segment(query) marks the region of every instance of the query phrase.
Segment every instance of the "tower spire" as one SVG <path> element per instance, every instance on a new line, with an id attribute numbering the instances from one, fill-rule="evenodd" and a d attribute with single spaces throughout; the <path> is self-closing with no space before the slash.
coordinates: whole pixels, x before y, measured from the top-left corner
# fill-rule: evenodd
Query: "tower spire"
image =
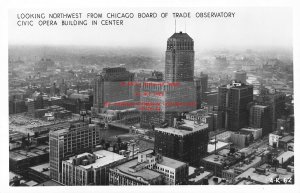
<path id="1" fill-rule="evenodd" d="M 176 18 L 175 20 L 175 34 L 176 32 Z"/>

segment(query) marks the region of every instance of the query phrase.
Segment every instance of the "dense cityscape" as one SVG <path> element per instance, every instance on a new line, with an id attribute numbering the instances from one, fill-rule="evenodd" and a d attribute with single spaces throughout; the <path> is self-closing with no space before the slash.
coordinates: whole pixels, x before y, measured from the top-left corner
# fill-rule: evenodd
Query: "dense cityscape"
<path id="1" fill-rule="evenodd" d="M 195 50 L 193 37 L 183 32 L 175 32 L 162 43 L 166 46 L 165 53 L 146 49 L 123 48 L 61 47 L 9 46 L 9 186 L 74 186 L 97 185 L 242 185 L 294 184 L 294 104 L 293 81 L 293 58 L 292 51 L 277 48 L 271 49 L 210 50 L 199 52 Z"/>

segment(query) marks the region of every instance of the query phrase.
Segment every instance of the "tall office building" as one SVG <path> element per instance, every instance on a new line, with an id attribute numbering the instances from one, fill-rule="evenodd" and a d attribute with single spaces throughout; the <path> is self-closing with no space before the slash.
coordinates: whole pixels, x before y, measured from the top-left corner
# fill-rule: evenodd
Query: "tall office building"
<path id="1" fill-rule="evenodd" d="M 208 74 L 204 74 L 202 71 L 200 74 L 199 80 L 200 79 L 201 84 L 201 88 L 202 94 L 208 91 Z"/>
<path id="2" fill-rule="evenodd" d="M 174 120 L 180 113 L 195 110 L 200 100 L 197 100 L 196 88 L 200 91 L 201 86 L 200 82 L 194 81 L 194 43 L 192 38 L 186 33 L 178 32 L 180 33 L 174 33 L 167 41 L 167 46 L 165 62 L 165 82 L 144 82 L 141 87 L 141 91 L 142 93 L 146 92 L 150 94 L 145 96 L 141 95 L 141 127 L 150 128 L 154 126 L 160 126 L 161 123 L 167 123 L 173 126 Z M 162 93 L 156 96 L 155 93 Z"/>
<path id="3" fill-rule="evenodd" d="M 94 91 L 93 106 L 92 111 L 98 113 L 99 113 L 100 108 L 103 108 L 105 103 L 107 103 L 126 100 L 131 99 L 133 99 L 133 86 L 129 84 L 128 83 L 128 82 L 132 82 L 134 79 L 134 73 L 132 73 L 126 70 L 126 68 L 120 67 L 117 67 L 113 68 L 103 68 L 103 70 L 101 74 L 97 76 L 97 77 L 94 81 Z"/>
<path id="4" fill-rule="evenodd" d="M 100 128 L 93 124 L 89 124 L 85 122 L 78 122 L 76 123 L 72 123 L 69 127 L 61 128 L 55 129 L 57 130 L 50 131 L 49 136 L 49 143 L 50 151 L 49 155 L 50 169 L 50 178 L 56 181 L 61 182 L 62 160 L 74 155 L 79 154 L 85 152 L 90 152 L 92 148 L 93 148 L 100 143 Z"/>
<path id="5" fill-rule="evenodd" d="M 204 123 L 197 124 L 193 121 L 185 119 L 183 123 L 178 123 L 177 128 L 172 127 L 162 128 L 155 128 L 155 152 L 167 157 L 181 161 L 186 162 L 193 166 L 198 167 L 200 163 L 201 158 L 203 158 L 207 152 L 208 141 L 209 139 L 208 132 L 209 134 L 208 124 Z"/>
<path id="6" fill-rule="evenodd" d="M 223 112 L 224 122 L 223 124 L 227 130 L 237 131 L 243 127 L 248 126 L 249 120 L 249 103 L 253 101 L 253 87 L 252 85 L 248 85 L 241 83 L 235 83 L 233 80 L 232 84 L 224 85 L 219 87 L 218 90 L 219 94 L 218 95 L 218 109 Z"/>
<path id="7" fill-rule="evenodd" d="M 263 136 L 268 134 L 272 132 L 272 124 L 270 114 L 270 110 L 269 106 L 255 105 L 254 105 L 250 107 L 249 125 L 252 127 L 257 128 L 262 128 L 262 134 Z"/>
<path id="8" fill-rule="evenodd" d="M 205 94 L 208 90 L 208 75 L 203 73 L 202 71 L 199 77 L 195 77 L 194 81 L 195 85 L 196 93 L 197 109 L 200 109 L 201 107 L 201 102 L 204 101 L 205 95 Z"/>
<path id="9" fill-rule="evenodd" d="M 194 77 L 194 43 L 192 38 L 186 33 L 178 32 L 180 33 L 175 33 L 169 38 L 167 42 L 167 46 L 165 62 L 165 82 L 170 82 L 193 81 Z"/>
<path id="10" fill-rule="evenodd" d="M 277 126 L 277 119 L 281 118 L 285 111 L 285 102 L 286 96 L 284 93 L 276 92 L 274 93 L 265 93 L 260 96 L 258 100 L 259 100 L 258 104 L 269 106 L 270 106 L 270 113 L 272 124 L 272 130 L 275 131 Z"/>

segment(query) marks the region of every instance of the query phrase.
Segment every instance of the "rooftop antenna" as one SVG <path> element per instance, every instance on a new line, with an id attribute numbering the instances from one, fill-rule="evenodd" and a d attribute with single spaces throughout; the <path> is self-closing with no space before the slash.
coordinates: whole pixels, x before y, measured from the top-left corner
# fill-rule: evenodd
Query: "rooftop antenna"
<path id="1" fill-rule="evenodd" d="M 175 20 L 175 34 L 176 32 L 176 18 Z"/>
<path id="2" fill-rule="evenodd" d="M 186 32 L 186 19 L 185 21 L 185 34 Z"/>

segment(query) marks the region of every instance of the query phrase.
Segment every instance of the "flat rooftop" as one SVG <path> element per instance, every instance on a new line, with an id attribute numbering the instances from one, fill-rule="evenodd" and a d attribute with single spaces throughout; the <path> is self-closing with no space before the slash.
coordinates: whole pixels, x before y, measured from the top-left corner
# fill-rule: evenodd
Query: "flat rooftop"
<path id="1" fill-rule="evenodd" d="M 251 168 L 247 170 L 238 176 L 237 175 L 236 179 L 243 178 L 248 178 L 249 175 L 251 178 L 251 179 L 264 184 L 269 184 L 270 180 L 270 179 L 274 179 L 274 178 L 278 177 L 278 174 L 273 173 L 269 172 L 266 172 L 266 174 L 260 174 L 255 172 L 255 168 Z"/>
<path id="2" fill-rule="evenodd" d="M 166 157 L 162 156 L 162 162 L 158 163 L 160 164 L 171 168 L 175 168 L 175 169 L 180 167 L 186 165 L 186 163 L 176 160 Z"/>
<path id="3" fill-rule="evenodd" d="M 189 169 L 188 175 L 189 175 L 193 174 L 196 168 L 195 168 L 191 166 L 190 165 L 188 169 Z"/>
<path id="4" fill-rule="evenodd" d="M 156 131 L 158 131 L 171 134 L 182 136 L 187 135 L 193 133 L 197 131 L 203 130 L 208 128 L 208 124 L 205 123 L 201 124 L 194 124 L 194 121 L 184 120 L 185 123 L 179 126 L 183 126 L 186 127 L 191 128 L 190 132 L 189 130 L 178 129 L 173 127 L 161 128 L 155 128 Z"/>
<path id="5" fill-rule="evenodd" d="M 207 177 L 211 174 L 211 172 L 205 171 L 202 173 L 201 173 L 193 178 L 190 178 L 189 181 L 196 182 L 201 180 Z"/>
<path id="6" fill-rule="evenodd" d="M 218 150 L 225 147 L 229 145 L 230 144 L 225 142 L 219 141 L 217 141 L 216 146 L 215 148 L 215 144 L 210 144 L 209 142 L 207 149 L 207 151 L 209 154 L 214 152 L 216 147 L 216 150 Z"/>
<path id="7" fill-rule="evenodd" d="M 89 164 L 85 166 L 83 165 L 78 165 L 81 167 L 87 169 L 93 167 L 93 168 L 97 168 L 102 167 L 114 162 L 124 159 L 125 157 L 121 155 L 108 151 L 104 150 L 100 150 L 92 153 L 97 156 L 97 158 L 94 163 Z M 91 154 L 89 153 L 84 153 L 82 154 L 77 155 L 77 158 Z M 75 156 L 72 157 L 68 159 L 67 162 L 72 163 L 72 159 L 76 158 L 75 157 Z"/>
<path id="8" fill-rule="evenodd" d="M 24 115 L 26 114 L 24 113 L 20 113 L 22 114 L 17 114 L 9 115 L 9 129 L 12 130 L 21 132 L 23 131 L 27 133 L 26 129 L 35 131 L 36 128 L 39 128 L 45 126 L 53 126 L 61 123 L 75 121 L 79 119 L 75 117 L 64 118 L 66 119 L 60 120 L 56 120 L 55 122 L 51 121 L 46 121 L 42 119 L 39 119 Z"/>
<path id="9" fill-rule="evenodd" d="M 287 142 L 285 143 L 289 142 L 294 139 L 294 136 L 289 135 L 284 137 L 283 137 L 278 141 Z"/>
<path id="10" fill-rule="evenodd" d="M 237 183 L 236 185 L 255 185 L 256 183 L 249 180 L 245 180 L 247 179 L 243 180 Z"/>
<path id="11" fill-rule="evenodd" d="M 28 151 L 21 149 L 9 151 L 9 159 L 16 160 L 14 161 L 19 161 L 24 159 L 37 157 L 41 155 L 45 155 L 45 154 L 49 153 L 49 147 L 47 146 L 39 146 L 34 148 L 33 148 Z"/>
<path id="12" fill-rule="evenodd" d="M 279 162 L 281 164 L 283 158 L 283 162 L 285 162 L 290 158 L 294 156 L 294 152 L 290 151 L 285 151 L 287 152 L 284 152 L 276 158 Z"/>
<path id="13" fill-rule="evenodd" d="M 15 177 L 16 177 L 20 178 L 21 176 L 10 171 L 9 174 L 9 179 L 11 180 Z"/>
<path id="14" fill-rule="evenodd" d="M 262 160 L 261 157 L 256 156 L 254 159 L 247 164 L 243 164 L 241 167 L 237 165 L 234 166 L 234 168 L 240 170 L 244 171 L 252 167 L 258 163 Z"/>
<path id="15" fill-rule="evenodd" d="M 50 176 L 50 163 L 48 163 L 50 162 L 38 165 L 31 167 L 30 167 L 31 169 L 40 173 L 42 173 L 48 176 Z M 44 169 L 47 169 L 47 171 L 44 171 Z"/>
<path id="16" fill-rule="evenodd" d="M 126 174 L 138 178 L 136 177 L 141 177 L 146 180 L 151 180 L 156 178 L 160 176 L 161 174 L 158 172 L 145 168 L 142 169 L 138 171 L 134 172 L 130 172 L 129 169 L 137 165 L 138 163 L 138 158 L 131 160 L 120 165 L 116 167 L 115 168 L 121 171 L 121 172 Z"/>
<path id="17" fill-rule="evenodd" d="M 221 159 L 224 160 L 224 156 L 212 154 L 213 155 L 210 155 L 202 159 L 205 161 L 217 164 L 221 164 L 220 165 L 222 164 Z"/>

